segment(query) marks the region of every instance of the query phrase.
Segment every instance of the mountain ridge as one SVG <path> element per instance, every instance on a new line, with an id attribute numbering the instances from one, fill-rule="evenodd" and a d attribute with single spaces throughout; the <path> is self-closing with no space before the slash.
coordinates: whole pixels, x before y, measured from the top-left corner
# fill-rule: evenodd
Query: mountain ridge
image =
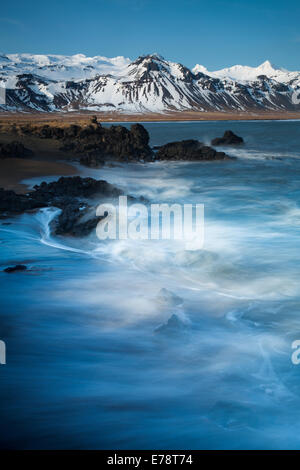
<path id="1" fill-rule="evenodd" d="M 269 78 L 276 77 L 280 77 L 280 81 L 288 81 L 290 76 L 294 75 L 300 76 L 300 71 L 289 71 L 283 68 L 274 65 L 268 59 L 257 67 L 255 67 L 244 65 L 234 65 L 230 67 L 225 68 L 214 71 L 210 71 L 205 67 L 203 65 L 197 64 L 193 68 L 192 70 L 195 74 L 198 70 L 210 76 L 218 78 L 230 78 L 234 80 L 241 81 L 250 81 L 256 78 L 260 75 L 265 75 Z"/>
<path id="2" fill-rule="evenodd" d="M 35 111 L 48 112 L 85 110 L 90 111 L 116 111 L 132 113 L 140 113 L 193 110 L 202 111 L 275 111 L 300 111 L 300 72 L 292 72 L 276 68 L 268 61 L 256 67 L 238 65 L 211 72 L 201 65 L 196 65 L 192 70 L 179 63 L 166 60 L 160 55 L 156 53 L 140 56 L 133 61 L 121 56 L 110 58 L 102 56 L 87 57 L 81 53 L 72 56 L 52 55 L 14 54 L 0 55 L 0 86 L 6 88 L 6 103 L 0 107 L 5 111 Z"/>

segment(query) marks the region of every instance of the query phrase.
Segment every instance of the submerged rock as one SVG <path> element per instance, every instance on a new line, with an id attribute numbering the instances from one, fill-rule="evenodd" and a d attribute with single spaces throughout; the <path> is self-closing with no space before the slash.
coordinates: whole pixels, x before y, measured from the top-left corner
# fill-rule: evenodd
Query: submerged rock
<path id="1" fill-rule="evenodd" d="M 63 208 L 58 218 L 53 221 L 52 226 L 53 232 L 57 235 L 67 235 L 77 237 L 84 237 L 90 234 L 96 227 L 99 221 L 105 218 L 104 216 L 95 216 L 96 208 L 92 208 L 89 206 L 82 208 L 80 203 L 76 203 L 65 205 Z"/>
<path id="2" fill-rule="evenodd" d="M 174 335 L 179 333 L 186 329 L 186 324 L 175 314 L 173 314 L 168 320 L 165 324 L 162 325 L 155 329 L 156 334 L 157 333 L 162 333 Z"/>
<path id="3" fill-rule="evenodd" d="M 183 303 L 183 299 L 175 294 L 171 291 L 165 288 L 162 288 L 159 292 L 156 298 L 156 301 L 163 305 L 170 306 L 175 306 L 180 305 Z"/>
<path id="4" fill-rule="evenodd" d="M 218 152 L 214 149 L 208 146 L 206 146 L 200 142 L 196 140 L 182 140 L 184 141 L 172 142 L 167 144 L 160 147 L 156 154 L 155 158 L 156 160 L 195 161 L 204 161 L 223 160 L 231 158 L 223 152 Z"/>
<path id="5" fill-rule="evenodd" d="M 244 142 L 243 138 L 238 136 L 231 131 L 232 130 L 228 130 L 224 133 L 223 137 L 219 137 L 214 139 L 211 141 L 211 145 L 217 146 L 220 145 L 239 145 L 244 143 Z"/>
<path id="6" fill-rule="evenodd" d="M 12 267 L 6 267 L 8 268 L 4 269 L 4 272 L 9 273 L 11 273 L 19 271 L 23 271 L 27 270 L 27 266 L 25 265 L 20 264 L 16 265 Z"/>
<path id="7" fill-rule="evenodd" d="M 247 405 L 245 404 L 237 402 L 222 401 L 218 401 L 211 409 L 208 414 L 209 419 L 217 423 L 225 429 L 238 428 L 246 426 L 256 423 L 258 418 L 254 412 L 253 414 Z"/>

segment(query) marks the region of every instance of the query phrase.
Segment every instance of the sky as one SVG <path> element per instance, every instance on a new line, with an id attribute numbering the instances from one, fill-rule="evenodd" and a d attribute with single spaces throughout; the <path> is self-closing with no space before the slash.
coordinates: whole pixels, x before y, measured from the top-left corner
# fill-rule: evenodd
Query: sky
<path id="1" fill-rule="evenodd" d="M 268 59 L 277 66 L 293 70 L 300 70 L 300 1 L 288 0 L 229 0 L 225 1 L 207 0 L 54 0 L 47 2 L 39 0 L 13 0 L 15 1 L 2 3 L 0 11 L 0 51 L 4 53 L 71 54 L 82 53 L 89 56 L 100 55 L 108 57 L 123 56 L 134 59 L 140 55 L 157 52 L 167 59 L 179 62 L 191 68 L 197 63 L 201 64 L 212 70 L 238 64 L 256 66 Z"/>

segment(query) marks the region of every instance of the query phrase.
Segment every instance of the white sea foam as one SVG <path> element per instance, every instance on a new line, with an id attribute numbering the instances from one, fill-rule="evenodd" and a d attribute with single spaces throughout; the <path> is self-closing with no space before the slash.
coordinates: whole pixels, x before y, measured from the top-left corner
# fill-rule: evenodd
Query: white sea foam
<path id="1" fill-rule="evenodd" d="M 24 275 L 20 284 L 18 276 L 1 274 L 1 297 L 5 305 L 3 330 L 12 335 L 14 361 L 0 387 L 6 394 L 6 413 L 16 416 L 27 430 L 26 439 L 42 446 L 55 447 L 57 422 L 63 420 L 68 442 L 86 448 L 123 444 L 142 448 L 148 445 L 155 448 L 163 442 L 171 448 L 185 447 L 232 448 L 238 443 L 242 448 L 299 448 L 299 370 L 290 362 L 291 342 L 300 337 L 299 238 L 300 160 L 270 160 L 242 157 L 236 161 L 214 164 L 159 164 L 84 170 L 85 174 L 105 179 L 124 188 L 127 194 L 148 195 L 149 202 L 164 202 L 176 197 L 175 202 L 205 203 L 205 244 L 202 250 L 191 252 L 185 250 L 181 243 L 170 240 L 150 241 L 114 240 L 101 242 L 92 236 L 80 240 L 54 236 L 48 227 L 59 212 L 50 208 L 10 219 L 13 225 L 0 227 L 2 265 L 20 262 L 31 253 L 32 265 L 48 269 L 34 276 Z M 294 131 L 287 135 L 280 124 L 245 123 L 240 125 L 271 139 L 282 130 L 282 143 L 278 136 L 276 147 L 291 149 Z M 184 124 L 186 138 L 197 136 L 198 126 Z M 24 409 L 36 416 L 34 428 L 27 428 L 27 412 L 22 422 Z M 174 314 L 179 318 L 178 328 L 173 328 L 168 323 Z M 290 152 L 296 157 L 298 151 L 295 146 Z M 124 427 L 125 417 L 132 425 Z M 15 390 L 11 400 L 8 391 Z M 206 130 L 211 125 L 200 123 Z M 45 420 L 45 408 L 50 412 Z"/>

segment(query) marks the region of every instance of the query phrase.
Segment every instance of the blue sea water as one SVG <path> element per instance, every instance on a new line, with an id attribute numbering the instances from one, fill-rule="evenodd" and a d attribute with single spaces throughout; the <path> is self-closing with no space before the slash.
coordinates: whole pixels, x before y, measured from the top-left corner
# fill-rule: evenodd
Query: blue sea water
<path id="1" fill-rule="evenodd" d="M 205 242 L 202 250 L 187 251 L 184 245 L 173 240 L 116 240 L 101 242 L 91 238 L 76 241 L 51 236 L 48 224 L 56 213 L 55 208 L 0 221 L 0 293 L 1 297 L 0 336 L 7 346 L 7 365 L 0 365 L 0 446 L 4 448 L 153 449 L 300 449 L 300 367 L 291 363 L 292 342 L 300 337 L 300 121 L 270 122 L 145 123 L 153 145 L 194 137 L 206 143 L 229 128 L 246 139 L 244 147 L 225 150 L 238 160 L 212 163 L 163 163 L 118 165 L 97 170 L 81 168 L 82 174 L 104 179 L 121 187 L 129 194 L 146 197 L 150 203 L 202 203 L 205 208 Z M 28 264 L 30 271 L 10 274 L 1 271 L 6 267 L 18 263 Z M 168 320 L 175 314 L 179 320 L 174 327 Z"/>

